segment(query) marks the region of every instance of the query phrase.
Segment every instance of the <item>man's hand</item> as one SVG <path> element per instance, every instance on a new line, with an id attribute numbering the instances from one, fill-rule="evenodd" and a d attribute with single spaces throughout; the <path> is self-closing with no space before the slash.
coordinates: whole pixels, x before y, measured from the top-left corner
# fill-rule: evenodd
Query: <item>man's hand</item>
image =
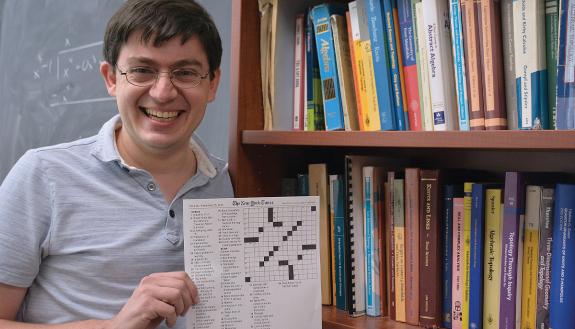
<path id="1" fill-rule="evenodd" d="M 149 329 L 157 327 L 161 322 L 165 320 L 168 327 L 173 327 L 176 323 L 178 316 L 184 315 L 190 307 L 198 302 L 198 295 L 197 288 L 193 282 L 185 272 L 168 272 L 164 273 L 155 273 L 145 277 L 141 280 L 140 285 L 136 288 L 128 301 L 121 310 L 111 321 L 111 328 L 134 329 L 139 329 L 144 328 Z"/>

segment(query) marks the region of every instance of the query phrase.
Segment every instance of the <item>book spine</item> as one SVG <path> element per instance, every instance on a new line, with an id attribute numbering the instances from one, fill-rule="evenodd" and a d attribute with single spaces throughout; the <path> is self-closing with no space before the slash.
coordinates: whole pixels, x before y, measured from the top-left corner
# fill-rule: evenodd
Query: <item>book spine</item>
<path id="1" fill-rule="evenodd" d="M 395 113 L 396 130 L 408 130 L 408 123 L 404 109 L 404 98 L 402 86 L 401 68 L 399 62 L 400 58 L 397 39 L 396 38 L 396 26 L 394 17 L 396 14 L 397 8 L 393 0 L 383 0 L 384 17 L 385 25 L 385 32 L 387 48 L 389 52 L 389 68 L 391 75 L 391 81 L 393 106 Z"/>
<path id="2" fill-rule="evenodd" d="M 294 64 L 294 75 L 293 98 L 293 123 L 292 130 L 304 130 L 304 110 L 306 102 L 304 100 L 305 95 L 304 92 L 305 72 L 304 68 L 305 62 L 305 49 L 304 45 L 305 31 L 305 14 L 297 14 L 295 22 L 295 31 Z"/>
<path id="3" fill-rule="evenodd" d="M 498 188 L 486 189 L 485 218 L 485 238 L 486 242 L 484 246 L 484 304 L 483 323 L 485 329 L 499 329 L 499 298 L 500 300 L 501 257 L 502 211 L 502 190 Z"/>
<path id="4" fill-rule="evenodd" d="M 344 119 L 345 131 L 355 131 L 359 130 L 356 102 L 353 84 L 353 75 L 351 69 L 351 60 L 349 50 L 349 43 L 346 25 L 345 16 L 339 15 L 333 15 L 330 17 L 332 28 L 334 45 L 336 58 L 336 62 L 341 93 L 342 107 Z"/>
<path id="5" fill-rule="evenodd" d="M 346 260 L 345 249 L 347 242 L 345 238 L 345 211 L 344 184 L 341 175 L 332 175 L 335 176 L 333 181 L 334 187 L 332 190 L 334 194 L 332 205 L 334 216 L 334 255 L 335 281 L 335 304 L 338 309 L 347 310 L 346 295 L 346 277 L 347 275 L 345 267 Z"/>
<path id="6" fill-rule="evenodd" d="M 483 284 L 484 280 L 483 276 L 484 254 L 484 238 L 485 216 L 485 210 L 484 201 L 486 185 L 482 184 L 473 184 L 472 189 L 471 222 L 471 235 L 470 250 L 470 283 L 469 312 L 469 328 L 483 328 Z"/>
<path id="7" fill-rule="evenodd" d="M 463 198 L 453 198 L 453 240 L 452 279 L 452 318 L 451 329 L 462 329 L 463 321 L 463 283 L 463 254 L 464 232 L 464 203 Z"/>
<path id="8" fill-rule="evenodd" d="M 416 35 L 418 54 L 417 64 L 420 84 L 419 90 L 420 92 L 420 105 L 422 116 L 423 127 L 425 131 L 433 131 L 433 117 L 432 112 L 430 88 L 429 84 L 428 55 L 426 44 L 426 36 L 425 25 L 423 15 L 423 4 L 421 0 L 412 0 L 412 3 L 415 9 L 414 19 L 417 31 Z"/>
<path id="9" fill-rule="evenodd" d="M 387 277 L 388 294 L 389 316 L 391 320 L 396 320 L 395 286 L 395 247 L 394 232 L 395 230 L 393 216 L 394 212 L 393 203 L 393 190 L 394 172 L 388 172 L 387 182 L 385 184 L 385 192 L 386 218 L 385 216 L 387 230 L 386 231 L 386 239 L 387 269 L 388 276 Z"/>
<path id="10" fill-rule="evenodd" d="M 406 298 L 406 323 L 413 325 L 418 325 L 419 321 L 419 294 L 420 290 L 419 281 L 419 266 L 420 260 L 419 247 L 420 215 L 419 210 L 420 206 L 419 201 L 420 170 L 417 168 L 405 168 L 405 186 L 404 190 L 405 194 L 404 198 L 405 212 L 405 254 L 406 278 L 405 282 Z"/>
<path id="11" fill-rule="evenodd" d="M 518 233 L 519 231 L 517 242 L 518 251 L 517 264 L 517 274 L 516 283 L 517 281 L 516 290 L 516 307 L 515 328 L 521 328 L 521 322 L 522 292 L 523 270 L 523 258 L 525 223 L 525 216 L 520 216 L 519 228 Z"/>
<path id="12" fill-rule="evenodd" d="M 469 124 L 471 130 L 485 130 L 485 120 L 483 92 L 483 87 L 481 61 L 481 56 L 479 46 L 479 39 L 478 8 L 479 4 L 477 0 L 461 0 L 460 4 L 465 55 L 466 79 L 467 90 L 469 97 L 469 115 L 470 119 Z"/>
<path id="13" fill-rule="evenodd" d="M 438 0 L 423 1 L 424 16 L 427 48 L 429 57 L 428 62 L 430 88 L 431 94 L 434 130 L 458 130 L 457 111 L 455 105 L 455 90 L 452 58 L 451 51 L 449 9 L 448 11 L 447 2 Z"/>
<path id="14" fill-rule="evenodd" d="M 336 193 L 337 193 L 334 189 L 336 188 L 335 183 L 337 179 L 337 175 L 328 175 L 329 203 L 330 236 L 331 264 L 331 278 L 332 304 L 336 306 L 336 285 L 336 275 L 335 252 L 335 203 Z"/>
<path id="15" fill-rule="evenodd" d="M 402 322 L 406 322 L 406 298 L 405 281 L 406 277 L 405 270 L 405 231 L 404 208 L 404 180 L 395 178 L 393 186 L 394 202 L 394 227 L 395 259 L 395 285 L 396 317 L 396 321 Z"/>
<path id="16" fill-rule="evenodd" d="M 560 24 L 559 31 L 557 71 L 556 112 L 556 129 L 575 129 L 575 111 L 573 105 L 575 102 L 575 1 L 571 0 L 563 0 L 560 2 L 559 23 Z"/>
<path id="17" fill-rule="evenodd" d="M 505 83 L 506 106 L 507 118 L 507 125 L 509 130 L 518 130 L 518 119 L 516 95 L 515 66 L 515 60 L 514 56 L 515 52 L 514 47 L 514 39 L 513 35 L 514 31 L 513 20 L 513 0 L 501 0 L 501 14 L 502 46 L 503 63 Z"/>
<path id="18" fill-rule="evenodd" d="M 347 226 L 346 230 L 349 243 L 346 249 L 346 253 L 349 263 L 347 270 L 349 274 L 347 277 L 348 300 L 347 302 L 349 315 L 358 316 L 365 314 L 365 279 L 363 251 L 363 245 L 364 241 L 362 219 L 362 204 L 360 203 L 362 191 L 361 174 L 361 169 L 356 165 L 354 166 L 352 157 L 346 157 L 345 165 L 346 179 L 346 194 Z"/>
<path id="19" fill-rule="evenodd" d="M 405 83 L 406 105 L 409 121 L 409 126 L 410 130 L 417 131 L 423 130 L 420 103 L 418 69 L 417 63 L 416 33 L 413 16 L 413 9 L 411 0 L 397 0 L 397 9 L 401 36 L 399 39 L 401 46 L 403 63 L 402 67 Z"/>
<path id="20" fill-rule="evenodd" d="M 556 129 L 556 97 L 557 75 L 557 43 L 559 38 L 558 27 L 558 0 L 545 0 L 545 30 L 547 77 L 548 108 L 549 112 L 549 129 Z"/>
<path id="21" fill-rule="evenodd" d="M 389 309 L 386 286 L 387 286 L 387 277 L 386 258 L 387 256 L 385 252 L 386 248 L 385 221 L 385 211 L 384 207 L 385 189 L 384 185 L 385 185 L 386 174 L 382 168 L 377 168 L 374 190 L 375 214 L 375 225 L 376 247 L 375 254 L 377 255 L 376 262 L 379 280 L 379 286 L 380 314 L 383 316 L 389 316 L 388 308 Z"/>
<path id="22" fill-rule="evenodd" d="M 537 279 L 539 252 L 539 220 L 542 195 L 542 186 L 528 185 L 526 188 L 526 203 L 523 252 L 522 296 L 521 307 L 521 328 L 536 328 L 537 286 Z"/>
<path id="23" fill-rule="evenodd" d="M 441 271 L 442 267 L 441 240 L 440 233 L 442 229 L 441 220 L 442 222 L 441 212 L 439 170 L 421 170 L 420 179 L 420 254 L 419 273 L 420 277 L 419 316 L 419 326 L 439 328 L 442 324 L 442 291 L 441 287 L 442 283 Z"/>
<path id="24" fill-rule="evenodd" d="M 472 198 L 472 188 L 475 183 L 468 182 L 464 182 L 464 198 L 463 196 L 464 203 L 464 235 L 462 247 L 461 279 L 463 291 L 462 296 L 462 328 L 465 329 L 469 328 L 469 312 L 470 290 L 471 244 L 471 220 Z"/>
<path id="25" fill-rule="evenodd" d="M 500 0 L 482 0 L 480 6 L 478 22 L 480 22 L 480 42 L 481 64 L 483 71 L 483 81 L 484 85 L 483 92 L 484 96 L 485 126 L 486 130 L 496 130 L 507 129 L 507 118 L 505 102 L 503 67 L 501 37 L 501 5 Z"/>
<path id="26" fill-rule="evenodd" d="M 381 130 L 393 130 L 397 129 L 395 114 L 393 111 L 392 82 L 388 65 L 389 61 L 389 55 L 387 51 L 386 39 L 384 37 L 385 26 L 383 10 L 381 1 L 373 0 L 365 0 L 366 5 L 365 8 L 368 19 L 368 24 L 369 38 L 371 45 L 373 68 L 373 72 L 375 83 L 374 95 L 376 95 L 379 109 L 379 115 Z"/>
<path id="27" fill-rule="evenodd" d="M 330 16 L 333 11 L 331 5 L 325 4 L 314 6 L 311 13 L 313 18 L 315 34 L 320 71 L 324 112 L 325 126 L 327 131 L 340 130 L 344 129 L 343 111 L 341 101 L 341 93 L 335 59 L 335 53 L 332 35 L 332 27 L 330 21 Z"/>
<path id="28" fill-rule="evenodd" d="M 317 61 L 315 45 L 315 39 L 313 27 L 313 22 L 310 15 L 306 14 L 305 35 L 305 52 L 306 56 L 305 63 L 306 68 L 305 73 L 305 83 L 306 109 L 304 115 L 304 131 L 311 131 L 315 130 L 314 117 L 315 109 L 314 84 L 316 77 L 319 73 L 319 68 L 317 65 Z"/>
<path id="29" fill-rule="evenodd" d="M 547 88 L 547 75 L 545 53 L 545 24 L 544 3 L 541 1 L 519 0 L 513 2 L 514 18 L 515 62 L 516 85 L 517 95 L 517 106 L 519 117 L 519 129 L 548 129 Z"/>
<path id="30" fill-rule="evenodd" d="M 501 284 L 499 329 L 514 329 L 516 321 L 517 283 L 518 247 L 520 220 L 524 213 L 524 205 L 525 187 L 522 174 L 517 172 L 507 172 L 505 177 L 504 208 L 504 215 L 502 235 L 501 266 Z"/>
<path id="31" fill-rule="evenodd" d="M 455 81 L 459 119 L 459 130 L 464 131 L 470 130 L 469 123 L 467 92 L 466 83 L 465 64 L 463 40 L 463 36 L 461 22 L 461 17 L 460 0 L 450 0 L 450 11 L 452 35 L 452 44 L 455 69 Z"/>
<path id="32" fill-rule="evenodd" d="M 375 259 L 376 261 L 375 248 L 376 241 L 375 236 L 375 214 L 373 194 L 374 190 L 374 167 L 367 166 L 363 168 L 363 194 L 364 240 L 365 274 L 366 282 L 365 286 L 366 292 L 366 314 L 369 316 L 381 316 L 380 309 L 381 311 L 379 296 L 379 277 L 377 277 Z"/>
<path id="33" fill-rule="evenodd" d="M 537 303 L 536 328 L 541 329 L 549 329 L 549 311 L 550 301 L 551 279 L 552 242 L 553 238 L 553 216 L 554 194 L 554 188 L 543 188 L 541 199 L 540 217 L 539 228 L 540 232 L 539 245 L 539 265 L 537 279 Z"/>
<path id="34" fill-rule="evenodd" d="M 363 60 L 360 53 L 356 54 L 356 44 L 359 44 L 359 35 L 357 35 L 357 41 L 353 31 L 352 24 L 357 24 L 357 6 L 355 1 L 351 1 L 348 5 L 350 9 L 346 13 L 346 20 L 349 44 L 349 49 L 352 73 L 353 77 L 353 86 L 355 94 L 356 106 L 357 112 L 358 128 L 361 132 L 366 130 L 363 119 L 363 102 L 367 102 L 362 98 L 365 94 L 365 82 L 360 80 L 358 65 L 363 65 Z M 352 7 L 354 8 L 355 14 L 354 12 L 356 22 L 352 23 L 352 16 L 351 18 Z M 362 92 L 362 82 L 364 90 Z"/>
<path id="35" fill-rule="evenodd" d="M 442 310 L 443 314 L 442 319 L 442 324 L 444 328 L 451 328 L 452 324 L 452 318 L 451 314 L 452 308 L 452 273 L 453 221 L 453 197 L 459 197 L 456 185 L 449 184 L 451 185 L 445 185 L 443 189 L 443 196 L 442 243 L 443 258 L 442 275 L 443 281 L 442 304 L 443 302 Z"/>
<path id="36" fill-rule="evenodd" d="M 557 329 L 562 329 L 575 328 L 575 225 L 573 216 L 575 209 L 575 185 L 571 184 L 557 184 L 555 188 L 555 201 L 553 231 L 553 247 L 551 295 L 550 314 L 550 328 Z"/>

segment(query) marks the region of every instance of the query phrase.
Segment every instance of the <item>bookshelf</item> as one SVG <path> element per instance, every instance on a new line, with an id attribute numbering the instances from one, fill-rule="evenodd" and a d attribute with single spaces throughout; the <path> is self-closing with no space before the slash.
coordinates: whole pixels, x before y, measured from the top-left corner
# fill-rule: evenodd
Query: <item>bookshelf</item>
<path id="1" fill-rule="evenodd" d="M 293 177 L 298 173 L 305 172 L 308 163 L 326 162 L 330 171 L 343 172 L 345 154 L 367 154 L 384 156 L 394 159 L 409 160 L 410 165 L 440 168 L 459 168 L 478 169 L 500 172 L 515 170 L 520 171 L 539 171 L 575 174 L 575 131 L 484 131 L 462 132 L 457 131 L 439 132 L 323 132 L 263 131 L 263 120 L 262 91 L 260 73 L 260 20 L 257 0 L 234 0 L 232 5 L 231 98 L 229 141 L 229 164 L 237 197 L 279 196 L 281 177 Z M 391 329 L 418 328 L 382 318 L 371 318 L 367 317 L 351 318 L 344 312 L 325 306 L 323 310 L 323 329 L 355 328 L 362 329 Z"/>

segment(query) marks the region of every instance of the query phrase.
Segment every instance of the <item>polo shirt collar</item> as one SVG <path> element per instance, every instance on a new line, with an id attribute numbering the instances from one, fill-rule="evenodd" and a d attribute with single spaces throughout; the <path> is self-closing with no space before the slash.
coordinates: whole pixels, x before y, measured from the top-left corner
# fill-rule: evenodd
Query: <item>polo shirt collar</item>
<path id="1" fill-rule="evenodd" d="M 93 156 L 104 162 L 110 162 L 115 161 L 124 165 L 125 165 L 118 152 L 115 141 L 115 130 L 120 127 L 122 123 L 118 113 L 104 124 L 96 137 L 96 142 L 91 152 Z M 206 150 L 205 146 L 203 145 L 192 136 L 190 140 L 190 145 L 196 157 L 198 170 L 208 177 L 213 178 L 217 175 L 217 171 Z"/>

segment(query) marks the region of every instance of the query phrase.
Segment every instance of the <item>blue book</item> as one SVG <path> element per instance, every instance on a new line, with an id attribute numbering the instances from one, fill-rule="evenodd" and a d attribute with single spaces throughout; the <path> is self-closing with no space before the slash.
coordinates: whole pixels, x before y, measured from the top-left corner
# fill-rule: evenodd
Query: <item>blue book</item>
<path id="1" fill-rule="evenodd" d="M 571 329 L 575 328 L 575 217 L 575 184 L 557 184 L 555 190 L 555 201 L 554 212 L 552 252 L 551 279 L 550 321 L 549 326 L 554 329 Z"/>
<path id="2" fill-rule="evenodd" d="M 343 179 L 341 175 L 337 175 L 337 178 L 334 182 L 332 192 L 334 196 L 332 205 L 334 214 L 334 240 L 335 280 L 336 288 L 335 286 L 336 295 L 335 304 L 336 308 L 343 310 L 347 310 L 346 283 L 346 277 L 347 275 L 345 266 L 346 262 L 345 251 L 346 242 L 345 233 L 345 205 L 344 192 L 345 188 Z"/>
<path id="3" fill-rule="evenodd" d="M 366 2 L 365 10 L 369 22 L 368 27 L 371 45 L 374 70 L 375 83 L 380 117 L 381 130 L 397 130 L 395 115 L 393 109 L 392 88 L 392 84 L 389 66 L 389 57 L 387 44 L 384 35 L 386 30 L 385 26 L 383 10 L 380 0 L 357 0 Z"/>
<path id="4" fill-rule="evenodd" d="M 459 0 L 450 0 L 450 12 L 452 36 L 453 57 L 455 70 L 455 76 L 459 124 L 459 130 L 464 131 L 470 130 L 466 81 L 465 64 L 465 58 L 464 51 L 461 12 Z"/>
<path id="5" fill-rule="evenodd" d="M 325 126 L 327 131 L 342 130 L 346 127 L 344 125 L 343 110 L 341 100 L 341 93 L 337 68 L 336 61 L 330 16 L 334 14 L 344 15 L 346 6 L 338 3 L 330 3 L 328 4 L 321 4 L 313 7 L 310 13 L 313 20 L 318 58 L 319 62 L 324 112 Z"/>
<path id="6" fill-rule="evenodd" d="M 310 131 L 321 130 L 325 129 L 324 125 L 323 102 L 322 102 L 320 77 L 317 53 L 316 48 L 313 21 L 309 12 L 306 16 L 305 39 L 305 47 L 306 57 L 305 61 L 306 69 L 306 121 L 303 125 Z"/>
<path id="7" fill-rule="evenodd" d="M 483 265 L 484 241 L 485 211 L 484 200 L 486 184 L 475 183 L 472 187 L 471 227 L 470 256 L 470 286 L 469 309 L 469 329 L 475 329 L 482 328 L 483 310 Z"/>
<path id="8" fill-rule="evenodd" d="M 385 32 L 387 39 L 387 43 L 389 54 L 389 67 L 391 75 L 391 81 L 393 105 L 396 120 L 397 130 L 409 130 L 409 122 L 407 116 L 407 111 L 404 111 L 403 97 L 402 74 L 400 64 L 400 57 L 398 45 L 396 38 L 396 29 L 395 16 L 397 16 L 397 4 L 396 0 L 383 0 L 383 5 L 385 21 Z"/>
<path id="9" fill-rule="evenodd" d="M 573 63 L 567 66 L 568 56 L 573 54 L 575 47 L 573 31 L 575 30 L 575 15 L 569 15 L 569 11 L 575 6 L 574 0 L 560 0 L 559 23 L 559 37 L 558 50 L 557 73 L 556 114 L 556 129 L 575 129 L 575 76 Z"/>
<path id="10" fill-rule="evenodd" d="M 453 203 L 453 198 L 462 196 L 463 191 L 461 185 L 450 184 L 443 187 L 443 204 L 442 239 L 443 262 L 442 267 L 443 288 L 442 297 L 442 309 L 443 319 L 442 323 L 444 328 L 451 328 L 452 326 L 451 316 L 452 312 L 452 280 L 452 239 Z"/>

